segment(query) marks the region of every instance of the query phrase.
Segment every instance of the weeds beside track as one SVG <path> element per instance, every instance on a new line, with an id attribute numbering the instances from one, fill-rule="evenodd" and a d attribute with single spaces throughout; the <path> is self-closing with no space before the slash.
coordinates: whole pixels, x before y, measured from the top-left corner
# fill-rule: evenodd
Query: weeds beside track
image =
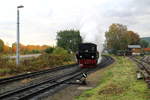
<path id="1" fill-rule="evenodd" d="M 48 73 L 61 70 L 66 69 L 72 67 L 74 67 L 78 64 L 72 64 L 70 65 L 60 66 L 52 69 L 48 69 L 40 71 L 30 73 L 24 74 L 19 75 L 6 78 L 4 78 L 0 79 L 0 85 L 3 84 L 4 84 L 15 81 L 27 78 L 31 78 L 32 77 L 37 76 Z"/>
<path id="2" fill-rule="evenodd" d="M 150 65 L 147 63 L 143 61 L 139 61 L 141 60 L 134 58 L 136 57 L 130 57 L 132 60 L 136 62 L 138 67 L 139 67 L 139 71 L 144 77 L 144 79 L 148 85 L 149 89 L 150 87 Z"/>
<path id="3" fill-rule="evenodd" d="M 104 56 L 105 60 L 103 60 L 99 66 L 100 67 L 98 67 L 94 69 L 79 69 L 72 71 L 68 73 L 64 73 L 63 75 L 59 75 L 54 77 L 50 77 L 50 78 L 46 80 L 42 80 L 41 82 L 29 85 L 28 85 L 25 87 L 20 87 L 11 91 L 10 91 L 0 94 L 0 99 L 3 100 L 11 99 L 16 100 L 26 100 L 34 97 L 40 94 L 53 89 L 57 87 L 61 84 L 63 84 L 67 82 L 76 78 L 76 77 L 80 77 L 81 78 L 83 73 L 88 73 L 98 69 L 106 66 L 112 63 L 113 61 L 113 59 L 109 57 L 105 57 Z"/>

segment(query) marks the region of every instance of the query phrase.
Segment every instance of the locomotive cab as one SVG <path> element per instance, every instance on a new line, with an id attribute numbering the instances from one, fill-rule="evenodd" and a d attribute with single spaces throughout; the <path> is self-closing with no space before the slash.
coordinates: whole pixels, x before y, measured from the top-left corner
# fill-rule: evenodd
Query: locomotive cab
<path id="1" fill-rule="evenodd" d="M 92 43 L 81 43 L 80 45 L 79 43 L 78 53 L 77 51 L 76 56 L 79 66 L 82 67 L 95 67 L 97 65 L 97 61 L 99 57 L 98 55 L 99 55 L 97 51 L 97 45 Z"/>

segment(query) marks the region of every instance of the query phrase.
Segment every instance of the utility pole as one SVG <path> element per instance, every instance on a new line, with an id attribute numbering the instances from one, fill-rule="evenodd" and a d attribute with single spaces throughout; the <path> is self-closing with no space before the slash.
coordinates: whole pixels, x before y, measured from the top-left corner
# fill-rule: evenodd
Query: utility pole
<path id="1" fill-rule="evenodd" d="M 19 46 L 20 42 L 20 34 L 19 23 L 20 25 L 19 18 L 19 9 L 25 7 L 21 5 L 19 6 L 17 6 L 17 37 L 16 50 L 16 65 L 19 65 L 20 59 L 20 50 Z"/>

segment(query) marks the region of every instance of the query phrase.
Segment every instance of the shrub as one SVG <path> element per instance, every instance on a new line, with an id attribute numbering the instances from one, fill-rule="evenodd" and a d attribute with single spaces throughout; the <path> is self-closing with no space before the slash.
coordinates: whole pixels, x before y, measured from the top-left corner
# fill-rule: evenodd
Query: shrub
<path id="1" fill-rule="evenodd" d="M 33 55 L 34 54 L 39 53 L 41 52 L 38 50 L 32 50 Z"/>
<path id="2" fill-rule="evenodd" d="M 65 55 L 68 54 L 67 50 L 64 49 L 59 47 L 56 47 L 53 52 L 53 54 L 59 55 L 57 54 L 61 55 Z"/>
<path id="3" fill-rule="evenodd" d="M 71 54 L 70 56 L 67 52 L 64 52 L 65 50 L 61 53 L 63 54 L 43 54 L 40 56 L 36 58 L 21 59 L 20 65 L 18 66 L 16 66 L 16 62 L 15 61 L 17 60 L 13 59 L 3 58 L 0 57 L 0 75 L 10 74 L 14 74 L 25 73 L 31 71 L 29 72 L 37 71 L 43 69 L 52 67 L 50 68 L 52 68 L 56 66 L 58 66 L 66 64 L 70 64 L 71 61 L 72 63 L 74 59 L 71 58 L 73 58 Z"/>
<path id="4" fill-rule="evenodd" d="M 44 52 L 49 53 L 49 54 L 53 52 L 54 48 L 50 47 L 46 49 L 45 48 Z"/>

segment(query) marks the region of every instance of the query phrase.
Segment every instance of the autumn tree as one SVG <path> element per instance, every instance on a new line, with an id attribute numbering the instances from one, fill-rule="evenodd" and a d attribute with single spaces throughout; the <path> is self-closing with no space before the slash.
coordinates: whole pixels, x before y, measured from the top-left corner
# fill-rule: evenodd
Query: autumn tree
<path id="1" fill-rule="evenodd" d="M 81 39 L 80 32 L 77 30 L 63 30 L 65 31 L 61 31 L 57 32 L 57 46 L 65 49 L 69 51 L 75 52 L 76 50 L 77 52 L 78 44 L 82 42 L 82 37 Z"/>
<path id="2" fill-rule="evenodd" d="M 127 31 L 127 38 L 126 36 L 128 43 L 129 44 L 133 44 L 131 45 L 138 44 L 139 44 L 140 38 L 138 34 L 132 31 Z"/>
<path id="3" fill-rule="evenodd" d="M 23 54 L 30 54 L 35 53 L 33 54 L 38 53 L 39 53 L 45 50 L 45 49 L 51 47 L 47 45 L 41 45 L 43 46 L 37 45 L 25 45 L 21 44 L 19 45 L 20 53 Z M 16 51 L 16 43 L 13 43 L 12 46 L 12 52 L 15 53 Z"/>
<path id="4" fill-rule="evenodd" d="M 0 39 L 0 53 L 3 52 L 4 47 L 4 43 L 3 40 Z"/>
<path id="5" fill-rule="evenodd" d="M 4 45 L 3 52 L 3 53 L 7 54 L 5 53 L 11 53 L 11 47 L 7 46 L 9 45 Z"/>
<path id="6" fill-rule="evenodd" d="M 127 43 L 125 42 L 127 42 L 125 38 L 124 39 L 126 32 L 127 34 L 127 27 L 125 25 L 119 24 L 113 24 L 108 28 L 110 29 L 106 32 L 105 33 L 106 40 L 107 44 L 107 47 L 112 49 L 119 50 L 126 48 L 122 46 L 125 44 Z"/>
<path id="7" fill-rule="evenodd" d="M 12 52 L 15 53 L 16 51 L 16 43 L 13 43 L 12 46 Z"/>
<path id="8" fill-rule="evenodd" d="M 107 46 L 107 48 L 109 48 L 113 50 L 125 50 L 129 44 L 138 44 L 140 39 L 138 34 L 132 31 L 128 31 L 127 28 L 127 26 L 120 24 L 113 24 L 108 28 L 110 29 L 106 32 L 105 33 L 106 40 Z"/>

